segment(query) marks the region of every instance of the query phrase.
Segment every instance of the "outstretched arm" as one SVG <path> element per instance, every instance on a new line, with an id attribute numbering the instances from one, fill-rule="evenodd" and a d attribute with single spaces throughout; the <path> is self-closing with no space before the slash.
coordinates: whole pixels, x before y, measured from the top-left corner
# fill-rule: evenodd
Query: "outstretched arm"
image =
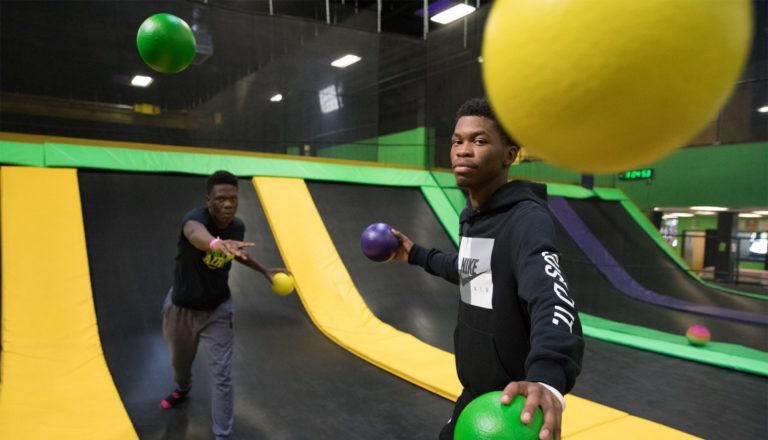
<path id="1" fill-rule="evenodd" d="M 405 235 L 397 229 L 392 229 L 393 234 L 400 242 L 400 246 L 393 260 L 405 262 L 415 265 L 419 265 L 430 274 L 439 276 L 454 284 L 459 284 L 458 261 L 458 253 L 448 254 L 436 249 L 427 249 L 415 244 Z"/>
<path id="2" fill-rule="evenodd" d="M 540 440 L 547 440 L 551 434 L 555 440 L 560 440 L 562 413 L 565 403 L 562 396 L 571 390 L 581 369 L 584 342 L 575 302 L 569 295 L 569 285 L 561 268 L 559 255 L 554 245 L 555 234 L 553 222 L 544 210 L 533 210 L 517 220 L 515 246 L 513 251 L 516 255 L 514 270 L 518 281 L 520 299 L 526 303 L 530 316 L 530 351 L 526 359 L 526 381 L 508 383 L 501 401 L 506 404 L 517 394 L 526 395 L 526 404 L 521 418 L 526 424 L 537 405 L 544 411 L 544 423 L 539 435 Z"/>
<path id="3" fill-rule="evenodd" d="M 213 250 L 224 254 L 228 256 L 234 256 L 238 258 L 247 258 L 248 255 L 244 248 L 254 246 L 254 243 L 234 240 L 223 240 L 213 236 L 202 223 L 195 220 L 187 220 L 183 227 L 183 233 L 187 240 L 198 250 L 205 251 Z"/>
<path id="4" fill-rule="evenodd" d="M 266 268 L 259 263 L 255 260 L 249 257 L 247 253 L 243 249 L 244 257 L 236 256 L 236 260 L 244 265 L 253 269 L 265 276 L 269 281 L 272 285 L 274 275 L 280 272 L 291 274 L 284 268 Z"/>

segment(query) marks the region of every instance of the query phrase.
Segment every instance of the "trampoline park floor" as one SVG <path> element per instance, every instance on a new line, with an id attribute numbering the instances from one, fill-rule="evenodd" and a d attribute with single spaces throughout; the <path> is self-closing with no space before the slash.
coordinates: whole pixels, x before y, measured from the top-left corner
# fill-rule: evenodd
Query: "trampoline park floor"
<path id="1" fill-rule="evenodd" d="M 158 402 L 173 386 L 167 353 L 160 332 L 160 307 L 171 282 L 179 220 L 186 211 L 204 203 L 204 178 L 184 175 L 81 171 L 77 173 L 89 272 L 99 336 L 108 368 L 136 435 L 143 439 L 210 439 L 210 386 L 201 351 L 195 367 L 191 399 L 176 410 L 162 410 Z M 236 402 L 236 433 L 232 439 L 295 439 L 318 438 L 432 439 L 450 414 L 452 402 L 378 369 L 335 344 L 317 329 L 296 294 L 283 298 L 272 293 L 263 277 L 241 266 L 231 272 L 231 284 L 236 304 L 234 371 Z M 703 438 L 767 438 L 768 382 L 765 378 L 588 339 L 583 370 L 573 394 Z M 436 347 L 452 352 L 451 340 L 457 305 L 452 286 L 407 265 L 374 264 L 359 255 L 359 233 L 369 224 L 381 220 L 399 227 L 417 242 L 451 250 L 455 248 L 417 189 L 311 182 L 308 186 L 330 236 L 360 293 L 377 318 Z M 264 265 L 285 266 L 259 200 L 249 180 L 241 180 L 239 215 L 247 225 L 246 239 L 258 243 L 251 255 Z M 21 245 L 4 235 L 3 251 Z M 50 207 L 34 208 L 22 215 L 44 215 Z M 0 434 L 14 432 L 7 424 L 0 423 Z M 57 182 L 38 182 L 44 192 Z M 8 216 L 21 216 L 3 209 L 3 225 Z M 8 398 L 10 386 L 2 384 Z M 47 319 L 57 315 L 52 308 Z M 64 258 L 50 260 L 52 266 Z"/>
<path id="2" fill-rule="evenodd" d="M 587 338 L 584 365 L 573 394 L 706 438 L 761 438 L 768 433 L 768 380 L 763 377 L 675 358 Z M 418 268 L 400 264 L 380 264 L 361 258 L 357 236 L 368 224 L 379 221 L 388 223 L 404 232 L 416 243 L 449 251 L 456 249 L 435 217 L 418 189 L 356 185 L 310 181 L 309 186 L 314 200 L 351 276 L 367 303 L 383 321 L 446 350 L 453 351 L 451 336 L 455 325 L 456 309 L 455 286 L 427 274 Z M 643 324 L 651 325 L 661 320 L 671 326 L 691 318 L 682 313 L 656 308 L 637 301 L 625 301 L 623 295 L 614 294 L 621 302 L 606 301 L 606 296 L 576 298 L 580 309 L 588 301 L 590 313 L 625 317 L 641 315 Z M 599 274 L 592 273 L 590 277 L 579 281 L 604 292 L 613 291 Z M 563 266 L 572 286 L 579 285 L 574 279 L 589 276 L 589 272 Z M 749 337 L 766 339 L 764 328 L 744 330 Z M 723 413 L 738 418 L 724 430 Z M 558 246 L 567 236 L 560 232 Z M 343 215 L 339 215 L 338 206 L 345 206 Z M 755 408 L 754 412 L 743 411 L 739 408 Z M 726 330 L 732 323 L 720 324 Z"/>

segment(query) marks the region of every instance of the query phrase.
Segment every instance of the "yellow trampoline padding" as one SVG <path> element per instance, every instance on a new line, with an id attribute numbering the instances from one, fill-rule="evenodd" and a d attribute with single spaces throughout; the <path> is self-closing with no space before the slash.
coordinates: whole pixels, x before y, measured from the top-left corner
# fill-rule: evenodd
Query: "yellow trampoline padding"
<path id="1" fill-rule="evenodd" d="M 695 436 L 681 432 L 660 424 L 636 417 L 628 416 L 589 429 L 578 433 L 567 436 L 568 440 L 614 440 L 618 439 L 625 440 L 690 440 L 700 438 Z"/>
<path id="2" fill-rule="evenodd" d="M 2 218 L 2 359 L 0 363 L 0 439 L 138 439 L 136 433 L 118 395 L 104 358 L 99 338 L 90 282 L 89 269 L 76 170 L 35 168 L 3 167 L 0 171 L 0 206 Z"/>
<path id="3" fill-rule="evenodd" d="M 323 333 L 338 344 L 371 363 L 446 398 L 456 400 L 462 390 L 456 374 L 452 354 L 426 344 L 409 334 L 399 331 L 375 317 L 359 294 L 334 245 L 315 206 L 305 182 L 301 179 L 256 177 L 253 182 L 286 265 L 293 274 L 297 291 L 311 319 Z"/>
<path id="4" fill-rule="evenodd" d="M 571 439 L 573 435 L 590 430 L 595 427 L 628 417 L 631 417 L 628 413 L 600 404 L 569 394 L 566 398 L 566 409 L 563 413 L 562 418 L 561 429 L 562 437 Z"/>
<path id="5" fill-rule="evenodd" d="M 379 320 L 369 309 L 357 290 L 331 239 L 306 185 L 303 179 L 262 177 L 254 177 L 253 182 L 276 241 L 286 265 L 294 276 L 296 289 L 307 312 L 317 327 L 333 341 L 369 362 L 406 380 L 444 397 L 455 401 L 461 392 L 461 385 L 456 375 L 454 355 L 432 346 Z M 655 438 L 669 440 L 696 438 L 679 431 L 631 415 L 625 412 L 571 395 L 567 397 L 567 408 L 563 414 L 562 437 L 570 439 L 626 439 Z"/>

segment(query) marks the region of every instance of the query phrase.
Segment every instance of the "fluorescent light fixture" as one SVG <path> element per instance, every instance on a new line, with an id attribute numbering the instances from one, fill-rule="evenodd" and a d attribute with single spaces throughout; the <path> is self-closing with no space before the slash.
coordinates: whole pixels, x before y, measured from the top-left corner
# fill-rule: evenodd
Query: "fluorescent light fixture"
<path id="1" fill-rule="evenodd" d="M 675 212 L 671 212 L 673 213 L 666 214 L 662 216 L 662 219 L 672 219 L 686 217 L 692 217 L 695 215 L 691 213 Z"/>
<path id="2" fill-rule="evenodd" d="M 361 57 L 352 54 L 348 54 L 331 62 L 331 66 L 340 68 L 344 68 L 361 60 Z"/>
<path id="3" fill-rule="evenodd" d="M 768 106 L 759 107 L 757 111 L 761 113 L 768 113 Z"/>
<path id="4" fill-rule="evenodd" d="M 704 211 L 726 211 L 729 209 L 724 207 L 710 206 L 691 206 L 690 208 L 691 210 Z"/>
<path id="5" fill-rule="evenodd" d="M 761 218 L 762 216 L 763 215 L 752 213 L 742 213 L 738 214 L 738 217 L 743 218 Z"/>
<path id="6" fill-rule="evenodd" d="M 278 102 L 282 101 L 283 97 L 281 93 L 280 95 L 279 93 L 271 97 L 270 100 L 272 102 Z"/>
<path id="7" fill-rule="evenodd" d="M 469 14 L 475 11 L 475 7 L 461 3 L 463 4 L 458 4 L 433 16 L 430 20 L 442 24 L 446 24 L 452 22 Z"/>
<path id="8" fill-rule="evenodd" d="M 698 211 L 697 210 L 696 215 L 709 216 L 717 214 L 717 212 L 713 211 Z"/>
<path id="9" fill-rule="evenodd" d="M 768 216 L 768 211 L 765 211 L 760 210 L 756 211 L 754 211 L 752 212 L 756 214 Z"/>
<path id="10" fill-rule="evenodd" d="M 135 75 L 131 81 L 131 85 L 133 86 L 140 87 L 146 87 L 148 86 L 154 81 L 152 77 L 139 75 Z"/>

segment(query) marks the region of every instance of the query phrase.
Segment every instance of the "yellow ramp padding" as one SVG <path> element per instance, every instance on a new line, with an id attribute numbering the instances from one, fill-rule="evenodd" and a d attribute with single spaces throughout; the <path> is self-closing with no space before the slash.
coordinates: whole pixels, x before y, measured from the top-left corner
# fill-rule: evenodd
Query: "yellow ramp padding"
<path id="1" fill-rule="evenodd" d="M 0 439 L 138 439 L 137 435 L 123 406 L 105 362 L 99 338 L 90 282 L 88 261 L 76 171 L 71 169 L 53 169 L 4 167 L 0 171 L 0 206 L 2 218 L 2 356 L 0 363 Z"/>
<path id="2" fill-rule="evenodd" d="M 461 386 L 456 375 L 453 354 L 426 344 L 409 334 L 399 331 L 375 317 L 357 291 L 322 221 L 304 181 L 300 179 L 256 177 L 253 181 L 287 268 L 293 273 L 297 291 L 308 313 L 315 324 L 325 335 L 360 357 L 388 371 L 444 397 L 455 400 L 461 392 Z"/>
<path id="3" fill-rule="evenodd" d="M 662 440 L 687 440 L 699 438 L 694 436 L 654 422 L 631 415 L 625 412 L 572 395 L 566 397 L 567 407 L 563 414 L 562 427 L 562 437 L 571 440 Z"/>
<path id="4" fill-rule="evenodd" d="M 566 409 L 563 413 L 562 424 L 561 428 L 562 436 L 570 439 L 572 435 L 582 432 L 586 432 L 593 428 L 628 417 L 631 417 L 628 413 L 569 394 L 566 398 Z"/>
<path id="5" fill-rule="evenodd" d="M 255 177 L 253 182 L 276 241 L 287 267 L 294 275 L 296 288 L 303 304 L 314 323 L 324 334 L 343 347 L 371 363 L 398 376 L 446 398 L 456 400 L 462 389 L 456 375 L 454 355 L 438 349 L 394 328 L 375 317 L 357 291 L 328 233 L 303 179 Z M 575 396 L 567 396 L 567 408 L 563 415 L 562 436 L 569 439 L 660 439 L 671 440 L 696 438 L 684 433 Z"/>
<path id="6" fill-rule="evenodd" d="M 666 426 L 636 417 L 629 416 L 596 426 L 582 432 L 567 436 L 568 440 L 614 440 L 618 439 L 625 440 L 691 440 L 699 438 L 673 429 Z"/>

